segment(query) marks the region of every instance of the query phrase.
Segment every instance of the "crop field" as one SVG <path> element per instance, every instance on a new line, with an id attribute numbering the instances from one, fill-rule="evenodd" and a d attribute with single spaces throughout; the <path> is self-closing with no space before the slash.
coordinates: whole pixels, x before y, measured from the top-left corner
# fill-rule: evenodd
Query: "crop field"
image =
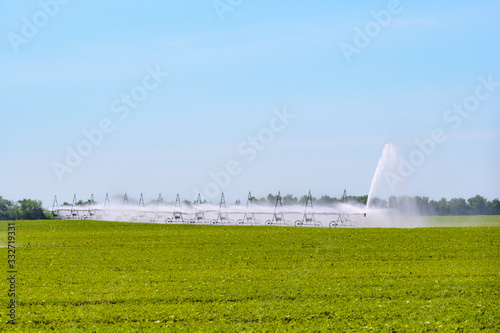
<path id="1" fill-rule="evenodd" d="M 469 227 L 442 227 L 405 229 L 383 228 L 356 228 L 342 229 L 259 226 L 218 226 L 129 223 L 80 220 L 16 221 L 16 325 L 8 324 L 9 286 L 7 260 L 7 222 L 0 223 L 0 241 L 4 272 L 0 285 L 0 331 L 49 332 L 181 332 L 272 332 L 375 331 L 396 332 L 451 331 L 469 332 L 474 331 L 496 332 L 500 327 L 500 219 L 496 217 L 478 217 L 477 225 L 469 218 L 458 222 Z M 434 218 L 433 223 L 442 226 L 454 224 L 453 218 Z"/>

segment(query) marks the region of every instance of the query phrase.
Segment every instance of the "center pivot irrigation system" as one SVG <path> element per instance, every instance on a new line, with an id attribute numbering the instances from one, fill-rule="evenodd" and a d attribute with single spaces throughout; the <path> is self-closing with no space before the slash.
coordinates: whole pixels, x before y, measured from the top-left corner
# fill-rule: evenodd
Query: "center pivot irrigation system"
<path id="1" fill-rule="evenodd" d="M 174 205 L 165 204 L 161 194 L 149 204 L 145 204 L 143 194 L 140 195 L 139 202 L 133 200 L 129 201 L 127 194 L 123 195 L 123 202 L 119 204 L 111 204 L 107 193 L 103 205 L 96 204 L 93 194 L 87 202 L 78 202 L 74 194 L 72 204 L 59 205 L 55 196 L 51 211 L 55 218 L 73 220 L 92 219 L 96 220 L 141 222 L 179 224 L 257 225 L 265 225 L 307 227 L 318 227 L 327 226 L 331 228 L 342 227 L 357 227 L 357 223 L 351 219 L 355 216 L 362 216 L 366 217 L 366 213 L 347 211 L 347 197 L 345 189 L 340 203 L 334 207 L 313 208 L 313 198 L 310 190 L 306 198 L 303 211 L 298 205 L 289 206 L 283 205 L 280 191 L 276 197 L 274 210 L 269 206 L 255 204 L 255 199 L 249 191 L 246 206 L 234 205 L 227 207 L 225 197 L 223 192 L 218 207 L 202 201 L 200 193 L 193 204 L 187 203 L 182 207 L 180 198 L 178 194 Z"/>

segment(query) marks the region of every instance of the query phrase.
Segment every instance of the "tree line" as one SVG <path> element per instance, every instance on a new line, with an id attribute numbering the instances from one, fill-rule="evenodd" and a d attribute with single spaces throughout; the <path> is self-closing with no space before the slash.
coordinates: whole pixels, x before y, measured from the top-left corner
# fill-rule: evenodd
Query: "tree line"
<path id="1" fill-rule="evenodd" d="M 477 195 L 468 199 L 460 198 L 433 200 L 428 197 L 414 196 L 392 196 L 387 200 L 376 198 L 371 198 L 370 208 L 390 209 L 399 213 L 404 214 L 436 215 L 443 216 L 450 215 L 454 216 L 467 215 L 500 215 L 500 202 L 498 198 L 490 201 L 481 195 Z M 358 196 L 347 196 L 338 198 L 325 195 L 318 198 L 312 197 L 314 205 L 331 205 L 344 202 L 353 203 L 364 206 L 367 205 L 368 195 Z M 283 205 L 290 205 L 305 204 L 308 196 L 306 195 L 298 198 L 289 194 L 281 197 Z M 265 204 L 271 205 L 276 203 L 277 195 L 270 194 L 266 197 L 258 198 L 252 198 L 254 203 Z M 239 200 L 235 204 L 242 204 Z"/>
<path id="2" fill-rule="evenodd" d="M 0 220 L 34 220 L 52 218 L 52 214 L 48 212 L 45 212 L 42 206 L 42 202 L 38 200 L 24 199 L 16 202 L 5 199 L 0 195 Z"/>
<path id="3" fill-rule="evenodd" d="M 391 196 L 388 201 L 375 198 L 371 200 L 370 207 L 386 208 L 398 211 L 399 213 L 406 214 L 436 215 L 440 216 L 453 215 L 451 216 L 470 215 L 500 215 L 500 202 L 498 198 L 490 201 L 479 195 L 467 199 L 461 198 L 454 198 L 450 200 L 443 198 L 439 200 L 431 200 L 427 197 L 413 196 L 414 197 L 406 196 Z"/>
<path id="4" fill-rule="evenodd" d="M 468 199 L 460 198 L 454 198 L 450 200 L 443 198 L 439 200 L 430 200 L 429 197 L 413 196 L 391 196 L 386 200 L 378 198 L 372 198 L 370 204 L 370 208 L 389 209 L 401 214 L 411 215 L 415 214 L 444 216 L 449 215 L 455 216 L 464 215 L 500 215 L 500 203 L 499 199 L 488 200 L 482 196 L 477 195 Z M 24 220 L 47 219 L 53 218 L 51 212 L 45 211 L 42 206 L 42 202 L 38 200 L 26 199 L 18 201 L 10 201 L 0 196 L 0 220 Z M 368 196 L 343 196 L 339 198 L 324 195 L 318 198 L 312 197 L 312 201 L 315 206 L 319 206 L 332 205 L 344 202 L 365 206 L 367 203 Z M 308 195 L 297 197 L 289 194 L 281 197 L 281 201 L 284 206 L 293 205 L 305 205 Z M 257 198 L 252 196 L 252 202 L 257 204 L 272 205 L 276 203 L 278 196 L 270 194 L 266 197 Z M 80 200 L 76 205 L 81 205 L 92 204 L 91 200 L 84 201 Z M 245 204 L 238 200 L 234 203 L 237 205 Z M 186 200 L 182 203 L 186 205 L 193 204 Z M 62 205 L 70 205 L 68 202 Z"/>

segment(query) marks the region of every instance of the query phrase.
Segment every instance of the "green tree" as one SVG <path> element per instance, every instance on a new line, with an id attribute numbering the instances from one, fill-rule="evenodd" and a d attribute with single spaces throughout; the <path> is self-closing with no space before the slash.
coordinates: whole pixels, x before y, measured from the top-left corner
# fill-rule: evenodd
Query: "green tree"
<path id="1" fill-rule="evenodd" d="M 309 195 L 303 195 L 298 199 L 298 203 L 301 204 L 305 204 L 307 200 L 308 196 Z"/>
<path id="2" fill-rule="evenodd" d="M 442 216 L 450 215 L 450 209 L 448 201 L 444 198 L 442 198 L 438 201 L 431 200 L 430 203 L 431 209 L 432 207 L 433 214 L 437 215 Z"/>
<path id="3" fill-rule="evenodd" d="M 77 205 L 89 205 L 93 204 L 93 203 L 91 199 L 89 199 L 86 201 L 80 200 L 75 203 Z"/>
<path id="4" fill-rule="evenodd" d="M 440 215 L 450 215 L 450 209 L 449 204 L 446 198 L 441 198 L 439 202 L 438 203 L 439 207 Z"/>
<path id="5" fill-rule="evenodd" d="M 270 204 L 274 205 L 276 202 L 276 200 L 277 196 L 272 194 L 268 194 L 267 199 L 267 203 Z"/>
<path id="6" fill-rule="evenodd" d="M 370 201 L 370 207 L 375 208 L 387 208 L 388 202 L 385 200 L 376 197 L 372 197 Z"/>
<path id="7" fill-rule="evenodd" d="M 389 200 L 388 205 L 390 209 L 397 209 L 398 207 L 398 198 L 395 196 L 393 195 L 389 197 Z"/>
<path id="8" fill-rule="evenodd" d="M 429 197 L 425 197 L 415 196 L 414 199 L 415 203 L 419 213 L 422 214 L 428 215 L 430 210 L 429 203 Z"/>
<path id="9" fill-rule="evenodd" d="M 398 199 L 398 208 L 401 213 L 409 215 L 417 214 L 418 212 L 418 208 L 416 205 L 415 198 L 408 196 L 404 195 L 406 196 L 400 196 Z"/>
<path id="10" fill-rule="evenodd" d="M 5 199 L 4 200 L 2 196 L 0 196 L 0 220 L 13 220 L 17 219 L 18 212 L 18 208 L 16 204 L 13 202 L 9 200 Z"/>
<path id="11" fill-rule="evenodd" d="M 468 199 L 467 201 L 469 206 L 471 216 L 472 215 L 488 215 L 489 213 L 488 205 L 487 200 L 483 197 L 479 195 L 475 195 L 477 196 Z"/>
<path id="12" fill-rule="evenodd" d="M 42 202 L 37 200 L 25 199 L 19 201 L 20 206 L 19 210 L 20 212 L 19 217 L 20 219 L 29 220 L 42 219 L 46 219 L 42 206 Z"/>
<path id="13" fill-rule="evenodd" d="M 449 201 L 450 213 L 452 215 L 466 215 L 470 212 L 468 212 L 468 208 L 469 208 L 466 200 L 462 198 L 454 198 Z"/>
<path id="14" fill-rule="evenodd" d="M 318 204 L 322 205 L 326 205 L 333 204 L 339 201 L 337 200 L 339 199 L 331 197 L 327 195 L 322 195 L 318 201 Z"/>
<path id="15" fill-rule="evenodd" d="M 282 201 L 284 205 L 294 205 L 298 203 L 298 199 L 292 195 L 290 193 L 282 198 Z"/>
<path id="16" fill-rule="evenodd" d="M 500 203 L 499 199 L 495 199 L 490 202 L 488 202 L 488 206 L 489 208 L 490 214 L 495 215 L 500 215 Z"/>
<path id="17" fill-rule="evenodd" d="M 366 205 L 368 197 L 368 195 L 363 195 L 365 196 L 348 196 L 347 199 L 348 202 L 354 202 L 359 203 L 363 205 Z"/>

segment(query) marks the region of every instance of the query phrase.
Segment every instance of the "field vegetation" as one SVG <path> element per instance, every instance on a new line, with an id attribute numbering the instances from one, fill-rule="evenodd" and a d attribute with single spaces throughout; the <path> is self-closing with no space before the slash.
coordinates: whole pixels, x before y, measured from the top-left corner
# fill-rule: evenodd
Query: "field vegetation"
<path id="1" fill-rule="evenodd" d="M 1 279 L 0 330 L 25 332 L 52 331 L 64 332 L 199 331 L 237 332 L 286 331 L 383 331 L 390 332 L 455 331 L 468 332 L 480 330 L 494 333 L 500 326 L 500 218 L 481 217 L 486 227 L 444 227 L 409 229 L 345 229 L 245 226 L 204 226 L 128 223 L 76 220 L 16 221 L 17 267 L 17 325 L 7 325 L 8 279 Z M 1 222 L 1 242 L 5 245 L 7 222 Z M 450 221 L 434 218 L 437 225 L 450 225 Z M 7 249 L 2 245 L 2 258 L 7 258 Z M 464 226 L 475 225 L 467 216 Z"/>

